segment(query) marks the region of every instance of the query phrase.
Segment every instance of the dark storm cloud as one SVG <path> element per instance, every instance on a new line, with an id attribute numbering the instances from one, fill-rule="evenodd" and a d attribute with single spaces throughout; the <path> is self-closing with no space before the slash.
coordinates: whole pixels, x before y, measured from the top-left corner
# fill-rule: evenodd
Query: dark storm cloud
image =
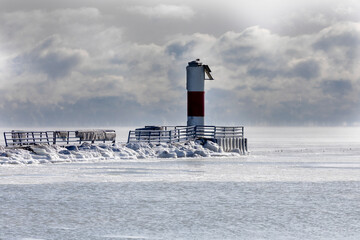
<path id="1" fill-rule="evenodd" d="M 195 44 L 194 42 L 189 42 L 185 44 L 179 43 L 172 43 L 167 46 L 165 50 L 169 55 L 173 55 L 177 58 L 178 58 L 182 57 L 184 53 L 189 51 Z"/>
<path id="2" fill-rule="evenodd" d="M 50 36 L 50 37 L 41 42 L 39 45 L 29 52 L 17 57 L 15 61 L 23 65 L 23 68 L 27 68 L 31 71 L 37 71 L 45 73 L 49 78 L 54 79 L 66 77 L 70 74 L 72 70 L 77 68 L 79 64 L 81 64 L 87 56 L 87 54 L 84 50 L 76 49 L 65 48 L 58 45 L 60 41 L 56 36 Z"/>
<path id="3" fill-rule="evenodd" d="M 356 49 L 359 47 L 360 39 L 358 32 L 351 32 L 335 33 L 331 33 L 330 31 L 330 33 L 323 36 L 314 44 L 314 48 L 317 50 L 329 51 L 330 50 L 337 47 L 344 47 L 348 49 Z"/>
<path id="4" fill-rule="evenodd" d="M 350 80 L 345 80 L 341 79 L 339 80 L 326 80 L 322 82 L 321 81 L 321 86 L 320 86 L 322 90 L 325 94 L 329 94 L 334 96 L 337 97 L 343 97 L 350 93 L 353 89 L 352 84 Z"/>
<path id="5" fill-rule="evenodd" d="M 320 67 L 318 63 L 316 61 L 312 60 L 308 60 L 306 61 L 302 61 L 296 64 L 292 70 L 294 76 L 297 76 L 308 80 L 311 79 L 318 77 L 320 73 Z"/>

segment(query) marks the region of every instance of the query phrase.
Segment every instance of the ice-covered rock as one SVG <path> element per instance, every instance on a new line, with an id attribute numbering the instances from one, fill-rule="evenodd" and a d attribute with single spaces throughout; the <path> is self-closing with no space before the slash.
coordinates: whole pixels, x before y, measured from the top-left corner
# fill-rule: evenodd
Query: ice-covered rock
<path id="1" fill-rule="evenodd" d="M 214 152 L 219 152 L 219 149 L 221 149 L 218 144 L 217 144 L 212 141 L 206 141 L 204 145 L 204 148 L 206 148 Z"/>
<path id="2" fill-rule="evenodd" d="M 196 155 L 198 155 L 204 157 L 208 157 L 211 156 L 207 153 L 205 152 L 207 151 L 202 150 L 197 150 L 193 153 Z"/>
<path id="3" fill-rule="evenodd" d="M 47 150 L 46 152 L 46 148 L 40 147 L 32 147 L 31 149 L 35 154 L 40 155 L 47 155 L 49 154 Z"/>
<path id="4" fill-rule="evenodd" d="M 47 163 L 82 161 L 91 161 L 139 159 L 160 158 L 180 158 L 205 157 L 238 156 L 238 152 L 222 152 L 222 149 L 215 143 L 208 141 L 191 141 L 183 143 L 166 144 L 164 143 L 159 144 L 145 143 L 135 143 L 123 144 L 119 143 L 111 144 L 103 144 L 105 143 L 95 144 L 83 143 L 80 145 L 69 145 L 65 146 L 51 145 L 37 145 L 25 147 L 11 148 L 0 147 L 0 164 L 24 164 Z"/>
<path id="5" fill-rule="evenodd" d="M 162 151 L 158 156 L 160 158 L 176 158 L 177 156 L 178 155 L 174 152 L 170 152 L 166 150 Z"/>
<path id="6" fill-rule="evenodd" d="M 69 155 L 72 153 L 68 150 L 67 149 L 59 151 L 59 154 Z"/>
<path id="7" fill-rule="evenodd" d="M 175 152 L 178 158 L 181 158 L 186 157 L 186 152 L 182 150 L 178 149 L 176 149 Z"/>
<path id="8" fill-rule="evenodd" d="M 141 148 L 141 144 L 139 143 L 128 143 L 126 146 L 126 147 L 136 151 L 137 150 Z"/>
<path id="9" fill-rule="evenodd" d="M 65 146 L 66 149 L 70 151 L 78 151 L 78 147 L 74 145 L 68 145 L 70 146 Z"/>

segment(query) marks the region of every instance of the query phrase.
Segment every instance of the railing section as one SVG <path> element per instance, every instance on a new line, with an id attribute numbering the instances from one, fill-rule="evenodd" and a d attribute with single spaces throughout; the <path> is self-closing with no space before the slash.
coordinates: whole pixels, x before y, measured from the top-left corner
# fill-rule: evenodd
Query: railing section
<path id="1" fill-rule="evenodd" d="M 196 137 L 201 138 L 232 138 L 237 137 L 241 138 L 244 137 L 244 127 L 242 126 L 236 126 L 232 127 L 224 126 L 196 126 Z"/>
<path id="2" fill-rule="evenodd" d="M 165 126 L 160 128 L 164 130 L 145 130 L 147 129 L 129 131 L 128 142 L 168 143 L 189 141 L 198 138 L 206 138 L 210 139 L 225 138 L 244 138 L 244 127 L 240 126 L 233 127 L 217 126 Z M 11 132 L 4 132 L 4 137 L 6 146 L 17 145 L 48 144 L 62 144 L 79 143 L 89 141 L 93 142 L 96 141 L 110 141 L 110 140 L 91 138 L 91 135 L 86 135 L 87 131 L 82 135 L 77 131 L 13 131 Z M 111 130 L 105 130 L 112 133 L 116 136 L 115 131 Z"/>
<path id="3" fill-rule="evenodd" d="M 244 134 L 244 127 L 240 126 L 233 127 L 215 126 L 173 126 L 164 126 L 161 128 L 165 130 L 148 130 L 144 129 L 140 130 L 133 130 L 129 131 L 128 139 L 128 143 L 133 142 L 163 143 L 163 142 L 167 143 L 178 142 L 193 140 L 197 138 L 209 138 L 213 139 L 220 138 L 243 138 Z"/>
<path id="4" fill-rule="evenodd" d="M 162 129 L 167 129 L 165 130 L 133 130 L 129 131 L 128 140 L 128 142 L 140 142 L 157 143 L 161 143 L 166 142 L 164 143 L 180 142 L 194 139 L 195 135 L 195 128 L 194 126 L 188 127 L 184 127 L 180 126 L 172 127 L 167 126 L 167 127 Z M 169 129 L 171 130 L 166 130 Z"/>
<path id="5" fill-rule="evenodd" d="M 103 142 L 111 140 L 99 139 L 93 139 L 91 140 L 82 138 L 78 136 L 78 131 L 14 131 L 10 132 L 4 132 L 4 138 L 6 146 L 24 145 L 45 144 L 64 144 L 77 143 L 81 144 L 83 142 L 89 142 L 101 141 Z M 109 132 L 115 133 L 115 131 L 111 130 L 106 130 Z"/>
<path id="6" fill-rule="evenodd" d="M 11 145 L 27 145 L 39 143 L 44 143 L 49 144 L 51 140 L 47 132 L 39 131 L 24 132 L 22 131 L 15 131 L 11 132 L 4 132 L 4 138 L 6 146 Z"/>

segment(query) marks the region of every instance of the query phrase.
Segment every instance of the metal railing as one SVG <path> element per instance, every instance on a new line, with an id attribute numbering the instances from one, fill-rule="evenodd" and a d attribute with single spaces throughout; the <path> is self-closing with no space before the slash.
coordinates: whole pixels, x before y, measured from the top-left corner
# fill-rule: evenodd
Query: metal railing
<path id="1" fill-rule="evenodd" d="M 9 132 L 4 132 L 4 138 L 6 146 L 15 146 L 19 145 L 21 146 L 25 145 L 46 144 L 64 144 L 77 143 L 81 144 L 83 142 L 90 142 L 94 143 L 96 141 L 106 142 L 107 141 L 112 141 L 114 140 L 100 139 L 85 139 L 79 135 L 79 131 L 13 131 Z M 106 130 L 106 132 L 115 134 L 115 130 Z"/>
<path id="2" fill-rule="evenodd" d="M 163 130 L 148 130 L 144 129 L 138 130 L 133 130 L 129 131 L 128 139 L 128 143 L 133 142 L 137 142 L 160 143 L 169 143 L 186 141 L 194 139 L 196 134 L 195 126 L 186 127 L 180 126 L 170 127 L 172 126 L 161 127 Z"/>
<path id="3" fill-rule="evenodd" d="M 129 131 L 128 139 L 128 143 L 133 142 L 163 143 L 181 142 L 184 141 L 193 140 L 197 138 L 206 138 L 210 139 L 223 138 L 244 138 L 244 127 L 242 126 L 229 127 L 221 126 L 162 126 L 160 130 L 143 129 L 133 130 Z"/>
<path id="4" fill-rule="evenodd" d="M 196 126 L 196 137 L 199 138 L 215 138 L 213 139 L 220 138 L 235 138 L 233 137 L 243 138 L 244 136 L 244 127 L 242 126 L 234 126 L 230 127 L 226 126 Z"/>
<path id="5" fill-rule="evenodd" d="M 138 129 L 129 131 L 127 143 L 134 142 L 165 143 L 182 142 L 192 140 L 199 138 L 215 139 L 220 138 L 244 138 L 244 127 L 240 126 L 229 127 L 223 126 L 163 126 L 158 130 Z M 4 138 L 6 146 L 45 144 L 66 144 L 87 142 L 104 141 L 113 141 L 111 140 L 93 138 L 89 139 L 79 136 L 79 131 L 13 131 L 11 132 L 4 132 Z M 106 132 L 115 133 L 115 130 L 106 130 Z"/>

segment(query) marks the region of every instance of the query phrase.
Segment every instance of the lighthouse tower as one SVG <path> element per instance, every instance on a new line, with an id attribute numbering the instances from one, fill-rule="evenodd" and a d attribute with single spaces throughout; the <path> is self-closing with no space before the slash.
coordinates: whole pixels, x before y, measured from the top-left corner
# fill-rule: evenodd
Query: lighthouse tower
<path id="1" fill-rule="evenodd" d="M 204 84 L 205 80 L 214 80 L 210 73 L 211 71 L 208 65 L 205 65 L 200 62 L 200 59 L 195 59 L 197 60 L 189 62 L 186 68 L 187 101 L 187 125 L 190 126 L 204 125 L 205 107 L 205 99 Z M 207 75 L 208 79 L 205 79 L 205 74 Z"/>

